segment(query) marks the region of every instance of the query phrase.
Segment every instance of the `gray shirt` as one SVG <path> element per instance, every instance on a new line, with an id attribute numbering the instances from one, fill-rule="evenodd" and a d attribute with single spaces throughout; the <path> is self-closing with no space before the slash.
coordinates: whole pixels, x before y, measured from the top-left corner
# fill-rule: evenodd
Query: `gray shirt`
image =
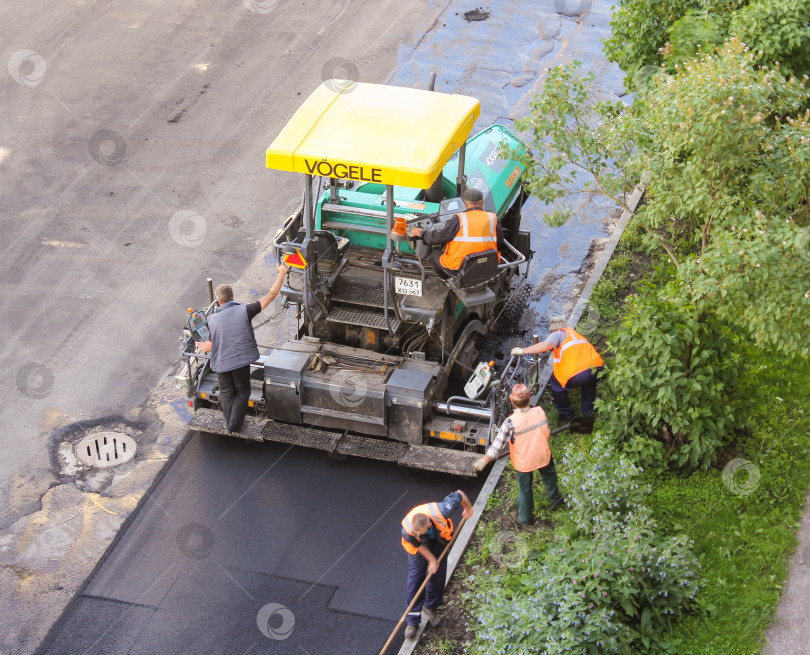
<path id="1" fill-rule="evenodd" d="M 217 312 L 207 320 L 211 337 L 211 367 L 214 372 L 223 373 L 247 366 L 259 359 L 259 353 L 251 323 L 252 318 L 256 315 L 261 308 L 259 302 L 246 305 L 231 301 L 221 306 Z"/>

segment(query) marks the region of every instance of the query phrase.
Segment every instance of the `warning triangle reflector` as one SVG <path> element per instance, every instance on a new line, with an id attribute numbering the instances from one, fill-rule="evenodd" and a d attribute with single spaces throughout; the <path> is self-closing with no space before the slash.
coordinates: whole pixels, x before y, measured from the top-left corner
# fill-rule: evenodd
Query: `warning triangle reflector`
<path id="1" fill-rule="evenodd" d="M 284 263 L 288 266 L 303 269 L 307 267 L 307 263 L 303 256 L 297 248 L 295 248 L 295 254 L 289 253 L 284 255 L 283 258 Z"/>

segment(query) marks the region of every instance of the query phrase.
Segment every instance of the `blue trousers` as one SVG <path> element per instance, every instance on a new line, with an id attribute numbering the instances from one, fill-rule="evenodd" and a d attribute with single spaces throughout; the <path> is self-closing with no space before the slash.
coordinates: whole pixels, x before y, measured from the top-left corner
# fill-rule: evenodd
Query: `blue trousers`
<path id="1" fill-rule="evenodd" d="M 447 561 L 446 557 L 440 562 L 438 572 L 432 576 L 426 588 L 409 613 L 406 619 L 407 625 L 419 625 L 421 618 L 421 611 L 423 606 L 432 609 L 438 609 L 443 603 L 443 596 L 445 584 Z M 420 586 L 424 581 L 427 575 L 428 562 L 421 554 L 417 553 L 408 556 L 408 573 L 406 597 L 406 607 L 410 604 Z M 431 540 L 424 543 L 434 555 L 438 558 L 447 543 L 440 540 Z"/>
<path id="2" fill-rule="evenodd" d="M 550 384 L 552 391 L 553 405 L 559 414 L 561 421 L 570 422 L 574 417 L 574 411 L 569 399 L 567 390 L 579 387 L 581 395 L 581 409 L 583 416 L 588 417 L 592 416 L 594 412 L 594 403 L 596 396 L 596 387 L 598 374 L 601 368 L 592 369 L 588 368 L 570 378 L 564 388 L 553 374 L 550 379 Z"/>

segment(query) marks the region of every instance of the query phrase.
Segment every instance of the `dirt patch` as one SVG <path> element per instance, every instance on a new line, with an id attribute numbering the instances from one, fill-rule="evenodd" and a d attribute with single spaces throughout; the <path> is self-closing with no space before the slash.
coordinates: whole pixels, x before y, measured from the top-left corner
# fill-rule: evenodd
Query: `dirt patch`
<path id="1" fill-rule="evenodd" d="M 468 22 L 473 22 L 484 21 L 488 19 L 491 15 L 489 11 L 482 8 L 476 8 L 463 13 L 464 19 Z"/>

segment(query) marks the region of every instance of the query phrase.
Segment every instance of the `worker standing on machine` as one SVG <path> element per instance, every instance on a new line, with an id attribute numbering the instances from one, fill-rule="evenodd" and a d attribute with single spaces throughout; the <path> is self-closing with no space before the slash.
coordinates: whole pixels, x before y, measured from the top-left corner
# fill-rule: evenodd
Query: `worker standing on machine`
<path id="1" fill-rule="evenodd" d="M 281 288 L 285 275 L 290 269 L 280 262 L 277 267 L 277 277 L 267 294 L 258 301 L 247 304 L 233 302 L 233 291 L 231 285 L 221 284 L 214 291 L 220 308 L 208 319 L 210 341 L 195 343 L 201 352 L 211 352 L 211 368 L 218 376 L 220 399 L 225 419 L 226 429 L 230 432 L 239 432 L 247 410 L 250 393 L 250 365 L 260 357 L 251 321 L 275 299 Z"/>
<path id="2" fill-rule="evenodd" d="M 574 418 L 574 411 L 568 396 L 568 389 L 579 388 L 581 393 L 581 409 L 583 416 L 581 430 L 587 432 L 593 429 L 597 379 L 604 363 L 602 357 L 584 336 L 567 326 L 567 319 L 562 316 L 555 316 L 550 321 L 550 334 L 543 341 L 524 348 L 516 347 L 511 350 L 511 355 L 525 355 L 542 353 L 553 349 L 553 373 L 550 379 L 554 407 L 557 411 L 562 422 L 570 423 Z"/>
<path id="3" fill-rule="evenodd" d="M 531 526 L 534 521 L 533 515 L 534 503 L 532 484 L 533 472 L 538 471 L 543 482 L 549 501 L 551 511 L 558 509 L 562 504 L 564 499 L 559 489 L 556 470 L 548 441 L 550 435 L 546 415 L 541 407 L 529 407 L 531 396 L 529 388 L 522 382 L 512 388 L 509 398 L 515 408 L 515 412 L 505 419 L 496 437 L 485 454 L 473 464 L 473 470 L 480 472 L 491 461 L 498 457 L 508 439 L 510 446 L 510 459 L 517 472 L 518 490 L 517 511 L 512 513 L 511 517 L 525 526 Z"/>
<path id="4" fill-rule="evenodd" d="M 426 231 L 421 228 L 412 228 L 409 232 L 409 237 L 420 238 L 427 246 L 437 246 L 444 245 L 445 249 L 434 249 L 431 256 L 435 270 L 443 280 L 457 274 L 462 262 L 467 255 L 490 250 L 499 251 L 499 245 L 503 239 L 496 214 L 483 210 L 483 193 L 478 189 L 471 187 L 465 191 L 464 198 L 467 211 L 455 214 L 442 226 L 437 226 Z"/>
<path id="5" fill-rule="evenodd" d="M 438 611 L 443 602 L 447 562 L 445 557 L 440 563 L 437 558 L 453 536 L 453 525 L 450 515 L 461 505 L 463 518 L 470 519 L 473 515 L 473 508 L 466 494 L 460 489 L 448 495 L 441 503 L 431 502 L 413 508 L 402 521 L 401 544 L 408 554 L 408 573 L 406 597 L 406 606 L 410 604 L 428 574 L 432 576 L 422 597 L 414 604 L 407 616 L 404 637 L 409 640 L 416 637 L 423 607 L 425 616 L 433 627 L 441 621 Z"/>

